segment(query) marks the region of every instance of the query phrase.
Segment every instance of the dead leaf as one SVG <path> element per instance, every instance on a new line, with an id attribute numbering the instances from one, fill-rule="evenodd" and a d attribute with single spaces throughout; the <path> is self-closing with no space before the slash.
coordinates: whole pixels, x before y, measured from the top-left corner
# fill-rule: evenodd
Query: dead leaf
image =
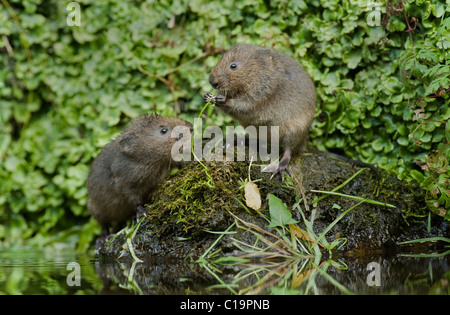
<path id="1" fill-rule="evenodd" d="M 246 204 L 249 207 L 255 210 L 259 210 L 261 207 L 261 198 L 260 193 L 258 187 L 254 182 L 250 181 L 245 185 L 244 189 Z"/>
<path id="2" fill-rule="evenodd" d="M 305 271 L 294 277 L 293 276 L 292 284 L 292 288 L 295 288 L 301 285 L 303 282 L 304 281 L 308 279 L 312 273 L 314 271 L 321 267 L 325 262 L 323 262 L 317 267 L 319 268 L 313 268 Z"/>
<path id="3" fill-rule="evenodd" d="M 301 239 L 304 239 L 312 243 L 316 243 L 316 241 L 311 238 L 308 233 L 297 226 L 292 224 L 289 225 L 289 226 L 294 234 Z M 317 244 L 324 248 L 326 248 L 324 245 L 319 242 L 317 242 Z"/>

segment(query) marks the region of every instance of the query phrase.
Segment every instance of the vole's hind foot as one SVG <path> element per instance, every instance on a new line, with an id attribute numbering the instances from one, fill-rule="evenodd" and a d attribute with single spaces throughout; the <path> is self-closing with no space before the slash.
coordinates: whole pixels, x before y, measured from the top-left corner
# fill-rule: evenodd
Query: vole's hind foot
<path id="1" fill-rule="evenodd" d="M 147 215 L 146 216 L 147 208 L 145 206 L 139 205 L 136 210 L 136 220 L 139 221 L 143 216 L 146 217 Z"/>
<path id="2" fill-rule="evenodd" d="M 282 181 L 284 181 L 284 172 L 288 173 L 289 176 L 294 177 L 293 173 L 288 166 L 289 165 L 283 165 L 280 163 L 277 169 L 272 175 L 270 178 L 271 179 L 277 175 L 278 174 L 280 174 L 282 178 Z"/>
<path id="3" fill-rule="evenodd" d="M 106 242 L 110 239 L 112 235 L 110 234 L 108 235 L 101 235 L 96 239 L 95 248 L 95 254 L 99 254 L 100 249 L 103 247 Z"/>
<path id="4" fill-rule="evenodd" d="M 295 177 L 294 176 L 292 172 L 289 168 L 289 164 L 291 157 L 291 150 L 288 146 L 284 152 L 282 157 L 275 172 L 272 175 L 270 179 L 272 179 L 275 175 L 280 174 L 282 178 L 283 182 L 284 180 L 284 174 L 285 170 L 291 177 Z"/>

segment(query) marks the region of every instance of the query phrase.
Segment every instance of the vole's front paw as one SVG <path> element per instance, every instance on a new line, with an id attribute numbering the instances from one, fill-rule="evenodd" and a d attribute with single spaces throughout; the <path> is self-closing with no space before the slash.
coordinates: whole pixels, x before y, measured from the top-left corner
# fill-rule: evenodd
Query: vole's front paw
<path id="1" fill-rule="evenodd" d="M 214 103 L 217 105 L 225 105 L 226 103 L 226 96 L 222 95 L 218 95 L 214 97 Z"/>
<path id="2" fill-rule="evenodd" d="M 214 97 L 211 93 L 207 93 L 203 95 L 203 100 L 204 98 L 205 103 L 212 102 L 210 103 L 214 103 Z"/>
<path id="3" fill-rule="evenodd" d="M 205 103 L 211 102 L 212 104 L 221 105 L 225 105 L 227 100 L 226 97 L 227 96 L 220 95 L 214 96 L 210 93 L 207 93 L 203 95 L 203 100 L 204 98 Z"/>

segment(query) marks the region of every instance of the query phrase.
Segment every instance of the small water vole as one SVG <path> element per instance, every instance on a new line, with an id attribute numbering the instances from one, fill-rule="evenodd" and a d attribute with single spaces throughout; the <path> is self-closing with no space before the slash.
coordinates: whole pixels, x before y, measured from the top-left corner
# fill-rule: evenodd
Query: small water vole
<path id="1" fill-rule="evenodd" d="M 237 120 L 244 127 L 251 125 L 256 127 L 263 126 L 279 126 L 280 144 L 284 151 L 278 167 L 274 174 L 280 173 L 282 175 L 285 170 L 289 172 L 288 165 L 292 155 L 298 155 L 306 150 L 308 132 L 313 120 L 315 112 L 316 94 L 315 87 L 309 75 L 297 61 L 287 55 L 272 49 L 268 49 L 249 44 L 237 44 L 224 54 L 222 58 L 210 73 L 209 83 L 220 92 L 214 97 L 209 93 L 205 94 L 204 98 L 206 102 L 210 101 Z"/>
<path id="2" fill-rule="evenodd" d="M 144 205 L 149 195 L 164 179 L 172 166 L 180 165 L 180 162 L 174 162 L 170 151 L 174 143 L 181 139 L 171 137 L 172 130 L 177 126 L 186 126 L 192 134 L 192 125 L 184 120 L 156 115 L 145 115 L 134 120 L 128 128 L 119 136 L 104 147 L 91 166 L 87 181 L 88 195 L 87 207 L 89 211 L 100 224 L 102 228 L 101 236 L 97 239 L 96 247 L 97 251 L 109 235 L 109 228 L 112 223 L 122 224 L 136 213 L 138 217 L 144 214 Z"/>

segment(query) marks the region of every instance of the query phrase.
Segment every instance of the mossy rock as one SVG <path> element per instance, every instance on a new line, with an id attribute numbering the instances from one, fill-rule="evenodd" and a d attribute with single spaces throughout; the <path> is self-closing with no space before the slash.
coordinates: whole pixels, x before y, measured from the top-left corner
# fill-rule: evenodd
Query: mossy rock
<path id="1" fill-rule="evenodd" d="M 244 208 L 245 200 L 241 183 L 249 176 L 249 162 L 206 162 L 205 163 L 213 182 L 208 182 L 208 177 L 203 167 L 198 163 L 193 162 L 172 176 L 150 197 L 147 216 L 140 226 L 133 239 L 134 250 L 140 259 L 160 257 L 171 258 L 199 257 L 219 236 L 210 232 L 226 230 L 235 221 L 230 212 L 246 221 L 268 230 L 266 221 L 255 212 Z M 344 252 L 361 253 L 397 249 L 397 241 L 432 236 L 448 236 L 450 232 L 443 220 L 439 218 L 433 218 L 433 227 L 429 233 L 424 222 L 428 218 L 423 193 L 418 184 L 403 182 L 383 171 L 378 176 L 367 168 L 337 192 L 344 194 L 374 200 L 395 206 L 395 208 L 367 203 L 362 203 L 350 212 L 325 235 L 329 241 L 343 237 L 348 241 L 343 248 Z M 309 210 L 315 207 L 314 227 L 319 234 L 343 211 L 355 205 L 358 201 L 346 197 L 330 195 L 315 204 L 311 202 L 322 194 L 312 193 L 311 190 L 330 191 L 350 178 L 359 168 L 322 153 L 306 154 L 291 161 L 290 167 L 295 176 L 295 180 L 286 177 L 284 181 L 278 176 L 270 180 L 271 173 L 261 172 L 260 166 L 253 162 L 250 172 L 251 181 L 257 181 L 263 203 L 260 212 L 268 214 L 267 194 L 271 193 L 281 199 L 290 209 L 299 199 L 295 190 L 296 180 L 303 189 Z M 124 258 L 131 254 L 124 250 L 126 235 L 122 234 L 108 241 L 100 251 L 101 255 L 118 257 L 121 253 Z M 217 246 L 225 254 L 236 250 L 229 236 L 225 236 Z M 240 230 L 232 237 L 251 243 L 252 235 Z M 301 222 L 301 217 L 297 210 L 293 210 L 293 218 Z"/>

